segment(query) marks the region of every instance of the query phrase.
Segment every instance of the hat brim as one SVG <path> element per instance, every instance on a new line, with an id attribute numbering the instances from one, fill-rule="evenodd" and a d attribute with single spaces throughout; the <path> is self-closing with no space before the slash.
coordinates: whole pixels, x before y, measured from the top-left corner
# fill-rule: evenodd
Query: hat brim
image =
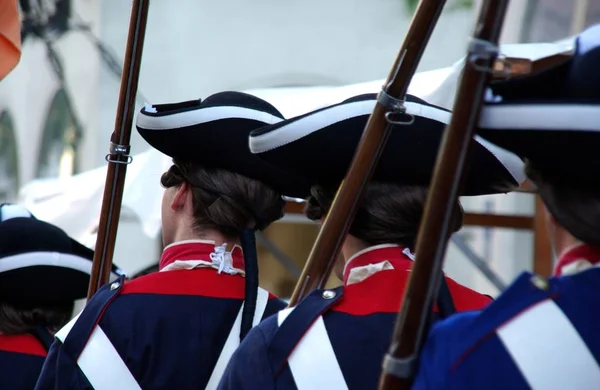
<path id="1" fill-rule="evenodd" d="M 480 117 L 479 133 L 483 138 L 532 162 L 537 168 L 555 172 L 557 176 L 570 177 L 574 180 L 591 181 L 600 174 L 600 160 L 597 155 L 600 138 L 600 104 L 567 103 L 525 104 L 497 104 L 485 104 Z"/>
<path id="2" fill-rule="evenodd" d="M 71 238 L 58 227 L 30 216 L 18 216 L 14 216 L 0 224 L 2 242 L 0 246 L 0 299 L 7 302 L 33 304 L 62 304 L 86 297 L 91 274 L 94 251 Z M 124 274 L 114 263 L 110 277 L 111 281 Z"/>
<path id="3" fill-rule="evenodd" d="M 331 184 L 341 182 L 349 167 L 369 116 L 377 101 L 373 98 L 338 104 L 266 127 L 250 133 L 250 150 L 270 164 L 305 178 L 312 184 Z M 373 180 L 409 185 L 429 185 L 445 129 L 451 118 L 450 111 L 428 104 L 417 97 L 407 96 L 405 105 L 408 113 L 414 117 L 414 123 L 410 125 L 396 125 L 393 129 L 383 154 L 374 173 Z M 515 155 L 476 136 L 470 162 L 467 169 L 463 195 L 482 195 L 508 192 L 516 188 L 524 181 L 523 162 Z"/>
<path id="4" fill-rule="evenodd" d="M 87 294 L 92 267 L 92 257 L 83 257 L 77 254 L 54 252 L 41 252 L 29 252 L 11 255 L 0 259 L 0 297 L 7 302 L 34 304 L 57 304 L 66 303 L 85 298 Z M 115 281 L 122 273 L 114 264 L 109 281 Z M 75 241 L 76 245 L 82 245 Z"/>
<path id="5" fill-rule="evenodd" d="M 292 180 L 287 173 L 266 163 L 252 154 L 248 148 L 248 138 L 250 131 L 266 125 L 280 122 L 282 118 L 258 110 L 233 106 L 218 106 L 216 107 L 177 109 L 155 113 L 142 109 L 138 116 L 136 126 L 139 133 L 151 146 L 170 157 L 197 162 L 205 166 L 229 170 L 260 181 L 287 196 L 304 196 L 309 186 L 300 179 Z"/>
<path id="6" fill-rule="evenodd" d="M 595 179 L 600 173 L 600 161 L 597 157 L 600 134 L 600 93 L 598 71 L 600 59 L 600 24 L 587 29 L 577 37 L 573 56 L 562 64 L 548 68 L 538 74 L 530 75 L 492 84 L 480 116 L 479 127 L 481 136 L 501 147 L 513 152 L 532 163 L 536 170 L 542 170 L 548 173 L 556 180 L 573 183 L 578 182 L 587 186 L 599 187 Z"/>

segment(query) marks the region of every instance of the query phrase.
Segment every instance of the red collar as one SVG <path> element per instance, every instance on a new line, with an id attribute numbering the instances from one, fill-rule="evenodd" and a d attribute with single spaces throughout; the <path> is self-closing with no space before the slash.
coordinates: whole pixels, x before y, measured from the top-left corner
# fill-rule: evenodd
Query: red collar
<path id="1" fill-rule="evenodd" d="M 210 254 L 215 252 L 215 243 L 211 241 L 206 241 L 198 240 L 196 241 L 185 241 L 173 243 L 165 248 L 161 257 L 159 264 L 159 269 L 161 270 L 168 265 L 178 260 L 182 261 L 201 260 L 211 262 Z M 233 267 L 242 270 L 244 269 L 244 259 L 242 250 L 239 246 L 235 246 L 231 253 L 233 262 Z"/>
<path id="2" fill-rule="evenodd" d="M 412 266 L 412 260 L 406 252 L 410 253 L 409 249 L 393 244 L 385 244 L 369 247 L 360 251 L 350 258 L 344 268 L 343 277 L 344 284 L 346 284 L 351 270 L 360 267 L 380 263 L 386 260 L 391 263 L 395 270 L 409 270 Z"/>
<path id="3" fill-rule="evenodd" d="M 36 355 L 42 357 L 46 357 L 47 354 L 45 349 L 41 343 L 32 335 L 26 334 L 17 334 L 15 335 L 0 335 L 0 351 L 19 353 L 31 355 Z"/>
<path id="4" fill-rule="evenodd" d="M 588 262 L 594 265 L 600 263 L 600 248 L 585 244 L 583 244 L 572 248 L 563 253 L 560 257 L 556 265 L 554 272 L 555 276 L 561 276 L 564 267 L 579 261 L 583 260 Z"/>
<path id="5" fill-rule="evenodd" d="M 381 263 L 386 260 L 392 264 L 395 269 L 387 271 L 380 271 L 358 283 L 348 285 L 344 285 L 344 296 L 331 310 L 359 316 L 380 313 L 397 313 L 403 300 L 403 291 L 408 283 L 411 268 L 413 264 L 412 253 L 406 248 L 394 245 L 378 245 L 359 252 L 355 257 L 350 259 L 344 272 L 344 280 L 346 281 L 351 269 L 371 264 Z M 480 310 L 490 302 L 489 298 L 458 284 L 450 278 L 446 278 L 458 311 Z"/>

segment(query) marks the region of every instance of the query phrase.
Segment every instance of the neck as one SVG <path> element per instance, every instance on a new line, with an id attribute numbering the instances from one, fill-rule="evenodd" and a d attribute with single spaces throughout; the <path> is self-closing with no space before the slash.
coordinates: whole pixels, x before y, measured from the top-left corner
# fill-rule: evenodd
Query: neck
<path id="1" fill-rule="evenodd" d="M 573 236 L 564 229 L 562 227 L 558 227 L 556 230 L 553 241 L 555 252 L 559 259 L 563 254 L 576 247 L 585 244 Z"/>
<path id="2" fill-rule="evenodd" d="M 580 242 L 562 250 L 559 260 L 558 261 L 554 268 L 554 275 L 559 276 L 577 273 L 593 267 L 600 267 L 600 247 L 594 246 Z"/>
<path id="3" fill-rule="evenodd" d="M 346 263 L 357 253 L 369 247 L 365 242 L 355 237 L 348 235 L 344 243 L 341 251 L 344 258 L 344 263 Z"/>
<path id="4" fill-rule="evenodd" d="M 567 244 L 563 245 L 558 248 L 557 249 L 557 256 L 559 259 L 566 253 L 575 248 L 586 244 L 581 241 L 577 240 L 575 240 Z"/>
<path id="5" fill-rule="evenodd" d="M 204 229 L 199 233 L 192 231 L 192 229 L 182 229 L 175 232 L 172 242 L 168 244 L 184 241 L 202 240 L 209 241 L 213 241 L 217 246 L 222 244 L 227 243 L 228 248 L 232 247 L 235 245 L 240 245 L 240 237 L 227 237 L 221 233 L 213 229 Z"/>

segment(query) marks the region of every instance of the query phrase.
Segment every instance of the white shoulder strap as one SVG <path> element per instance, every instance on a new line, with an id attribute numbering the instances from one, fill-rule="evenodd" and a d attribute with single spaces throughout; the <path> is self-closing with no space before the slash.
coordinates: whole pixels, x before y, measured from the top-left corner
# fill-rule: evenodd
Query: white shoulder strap
<path id="1" fill-rule="evenodd" d="M 65 342 L 64 341 L 68 335 L 81 314 L 81 312 L 78 314 L 72 319 L 62 328 L 57 332 L 55 334 L 55 338 L 59 339 L 63 344 Z"/>
<path id="2" fill-rule="evenodd" d="M 100 326 L 98 325 L 94 329 L 88 341 L 78 359 L 77 364 L 92 386 L 96 390 L 141 390 L 141 388 Z M 69 333 L 79 317 L 79 314 L 55 334 L 55 337 L 64 343 Z"/>
<path id="3" fill-rule="evenodd" d="M 288 364 L 295 382 L 298 390 L 333 389 L 338 390 L 347 390 L 348 388 L 343 375 L 327 332 L 322 316 L 319 316 L 297 345 L 288 359 Z M 289 308 L 283 310 L 278 313 L 278 325 L 282 324 L 294 308 Z"/>
<path id="4" fill-rule="evenodd" d="M 548 299 L 531 307 L 498 329 L 497 335 L 530 387 L 535 390 L 592 389 L 600 389 L 600 367 L 579 333 L 565 314 L 552 299 Z"/>
<path id="5" fill-rule="evenodd" d="M 240 344 L 239 338 L 240 334 L 242 315 L 244 305 L 243 303 L 240 309 L 227 338 L 207 385 L 205 390 L 215 390 L 217 387 L 231 357 Z M 259 324 L 266 309 L 269 297 L 269 293 L 265 290 L 259 287 L 257 297 L 256 308 L 253 320 L 253 327 Z"/>

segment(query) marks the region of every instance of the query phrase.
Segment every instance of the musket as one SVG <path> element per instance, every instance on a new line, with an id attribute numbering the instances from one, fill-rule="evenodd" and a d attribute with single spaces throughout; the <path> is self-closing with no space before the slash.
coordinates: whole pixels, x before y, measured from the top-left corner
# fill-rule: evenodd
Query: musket
<path id="1" fill-rule="evenodd" d="M 111 270 L 125 181 L 126 167 L 132 160 L 130 153 L 130 142 L 141 61 L 149 7 L 149 0 L 133 0 L 122 76 L 114 130 L 111 136 L 109 153 L 105 158 L 108 164 L 97 238 L 88 293 L 88 301 L 100 287 L 108 282 Z"/>
<path id="2" fill-rule="evenodd" d="M 379 160 L 391 131 L 392 125 L 410 124 L 414 118 L 406 114 L 403 102 L 407 89 L 445 4 L 445 0 L 421 0 L 415 12 L 409 29 L 384 86 L 379 94 L 375 108 L 370 116 L 346 176 L 339 189 L 317 237 L 306 264 L 290 300 L 289 307 L 294 306 L 313 289 L 324 287 L 331 273 L 341 247 L 352 223 L 369 181 Z"/>
<path id="3" fill-rule="evenodd" d="M 461 192 L 464 174 L 472 147 L 475 130 L 483 103 L 485 91 L 491 79 L 495 62 L 499 53 L 498 42 L 509 0 L 488 0 L 483 2 L 475 27 L 473 39 L 470 43 L 465 64 L 457 91 L 452 117 L 441 144 L 416 244 L 416 257 L 405 293 L 402 306 L 397 319 L 389 351 L 383 362 L 383 370 L 379 385 L 379 390 L 388 390 L 409 389 L 418 361 L 418 356 L 441 281 L 443 261 L 449 237 L 449 224 L 452 217 L 453 206 Z"/>
<path id="4" fill-rule="evenodd" d="M 500 60 L 495 60 L 493 79 L 503 79 L 507 77 L 511 77 L 531 74 L 536 73 L 544 69 L 555 66 L 572 58 L 573 52 L 572 50 L 565 50 L 564 52 L 560 52 L 549 56 L 533 60 L 525 58 L 511 57 L 507 57 Z M 508 69 L 506 68 L 506 64 L 510 64 Z"/>

